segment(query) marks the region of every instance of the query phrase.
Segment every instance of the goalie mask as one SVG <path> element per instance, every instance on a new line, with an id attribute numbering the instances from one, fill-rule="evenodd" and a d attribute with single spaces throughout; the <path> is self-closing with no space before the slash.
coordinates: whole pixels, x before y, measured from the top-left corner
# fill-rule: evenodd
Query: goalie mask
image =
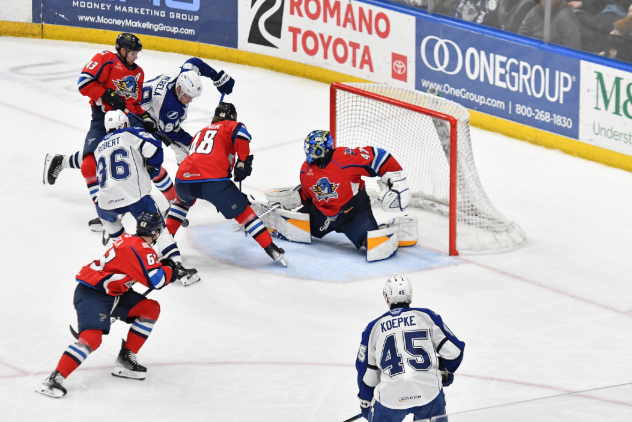
<path id="1" fill-rule="evenodd" d="M 331 136 L 329 131 L 323 130 L 315 130 L 308 134 L 308 135 L 304 142 L 304 149 L 306 156 L 306 161 L 308 164 L 318 159 L 325 157 L 325 155 L 333 149 L 333 139 Z"/>
<path id="2" fill-rule="evenodd" d="M 383 289 L 383 295 L 386 302 L 390 309 L 397 304 L 410 304 L 412 301 L 412 286 L 407 277 L 400 275 L 396 275 L 389 278 L 386 282 Z"/>
<path id="3" fill-rule="evenodd" d="M 180 74 L 176 81 L 176 92 L 178 99 L 181 103 L 186 105 L 202 94 L 203 90 L 203 86 L 200 76 L 194 71 L 188 71 Z"/>
<path id="4" fill-rule="evenodd" d="M 108 133 L 112 131 L 124 128 L 129 126 L 129 120 L 126 114 L 121 110 L 112 110 L 105 113 L 104 124 L 105 128 Z"/>

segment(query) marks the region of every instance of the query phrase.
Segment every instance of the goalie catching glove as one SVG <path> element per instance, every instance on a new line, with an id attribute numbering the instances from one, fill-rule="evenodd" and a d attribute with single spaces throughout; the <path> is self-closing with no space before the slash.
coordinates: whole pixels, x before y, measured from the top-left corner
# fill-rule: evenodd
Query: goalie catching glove
<path id="1" fill-rule="evenodd" d="M 384 174 L 378 182 L 380 189 L 380 193 L 378 198 L 382 203 L 382 209 L 386 211 L 404 211 L 409 204 L 411 195 L 407 180 L 405 176 L 403 176 L 401 171 L 397 171 L 395 172 L 388 172 Z"/>
<path id="2" fill-rule="evenodd" d="M 252 163 L 254 156 L 249 154 L 245 161 L 238 160 L 238 161 L 234 168 L 234 182 L 241 182 L 246 178 L 251 175 L 252 169 Z"/>

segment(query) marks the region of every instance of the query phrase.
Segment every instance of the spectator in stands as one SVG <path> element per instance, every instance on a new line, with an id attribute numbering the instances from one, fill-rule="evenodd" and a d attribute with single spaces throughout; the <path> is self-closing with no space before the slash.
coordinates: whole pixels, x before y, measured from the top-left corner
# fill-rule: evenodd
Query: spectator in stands
<path id="1" fill-rule="evenodd" d="M 436 13 L 449 16 L 454 16 L 456 8 L 456 4 L 460 1 L 458 0 L 434 0 L 434 7 L 433 12 Z M 429 5 L 429 0 L 390 0 L 392 1 L 427 10 Z"/>
<path id="2" fill-rule="evenodd" d="M 628 8 L 632 4 L 632 0 L 583 0 L 581 1 L 572 1 L 568 3 L 568 7 L 574 11 L 581 24 L 581 41 L 584 50 L 594 53 L 604 51 L 609 44 L 609 35 L 614 29 L 614 23 L 618 20 L 625 18 Z"/>
<path id="3" fill-rule="evenodd" d="M 571 48 L 581 49 L 580 32 L 580 24 L 578 19 L 564 0 L 551 0 L 550 42 Z M 543 39 L 544 33 L 545 1 L 541 1 L 539 5 L 535 6 L 528 12 L 519 29 L 519 34 L 534 38 Z"/>
<path id="4" fill-rule="evenodd" d="M 628 9 L 626 17 L 615 21 L 614 28 L 610 33 L 608 39 L 608 50 L 601 53 L 600 54 L 608 57 L 629 62 L 632 62 L 632 3 Z"/>
<path id="5" fill-rule="evenodd" d="M 517 33 L 521 24 L 529 11 L 538 5 L 534 0 L 500 0 L 497 11 L 498 28 L 510 32 Z"/>
<path id="6" fill-rule="evenodd" d="M 498 4 L 498 0 L 460 0 L 457 5 L 454 17 L 467 21 L 496 27 L 497 20 L 496 15 Z"/>

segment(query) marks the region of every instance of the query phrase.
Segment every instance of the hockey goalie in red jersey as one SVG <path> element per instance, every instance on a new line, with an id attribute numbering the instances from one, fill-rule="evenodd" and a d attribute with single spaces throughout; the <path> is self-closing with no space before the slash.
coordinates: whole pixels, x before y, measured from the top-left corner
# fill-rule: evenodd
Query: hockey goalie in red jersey
<path id="1" fill-rule="evenodd" d="M 136 361 L 136 355 L 152 331 L 160 312 L 160 304 L 134 291 L 131 286 L 137 282 L 150 289 L 160 289 L 176 280 L 179 276 L 176 264 L 168 258 L 158 262 L 157 254 L 152 247 L 163 228 L 163 220 L 159 214 L 144 211 L 137 220 L 137 235 L 123 234 L 101 258 L 83 267 L 76 277 L 77 285 L 74 297 L 74 304 L 78 318 L 78 341 L 69 346 L 63 354 L 55 370 L 35 392 L 57 398 L 64 396 L 67 392 L 63 385 L 66 378 L 83 363 L 88 356 L 100 346 L 103 334 L 108 334 L 110 330 L 111 318 L 121 319 L 132 326 L 116 360 L 112 375 L 119 377 L 141 380 L 145 379 L 146 369 Z"/>
<path id="2" fill-rule="evenodd" d="M 410 200 L 410 191 L 401 166 L 391 154 L 380 148 L 369 146 L 352 149 L 344 147 L 333 148 L 333 138 L 328 131 L 318 130 L 310 133 L 304 143 L 306 159 L 301 168 L 299 186 L 269 190 L 266 194 L 270 207 L 276 203 L 280 208 L 268 213 L 263 219 L 266 225 L 274 229 L 271 236 L 299 242 L 311 243 L 311 237 L 320 238 L 333 231 L 345 234 L 357 248 L 366 247 L 368 261 L 382 260 L 392 256 L 399 246 L 413 246 L 417 240 L 417 218 L 405 216 L 393 218 L 386 224 L 378 226 L 371 208 L 371 201 L 366 191 L 363 177 L 379 177 L 378 184 L 382 189 L 378 197 L 384 211 L 405 211 Z M 266 206 L 258 205 L 257 212 L 265 212 Z M 302 205 L 298 212 L 290 211 Z"/>

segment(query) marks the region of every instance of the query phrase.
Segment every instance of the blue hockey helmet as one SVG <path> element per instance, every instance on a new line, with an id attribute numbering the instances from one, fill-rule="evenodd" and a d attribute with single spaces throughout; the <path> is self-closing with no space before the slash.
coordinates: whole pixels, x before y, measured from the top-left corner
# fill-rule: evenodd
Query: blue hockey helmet
<path id="1" fill-rule="evenodd" d="M 333 139 L 329 131 L 323 130 L 316 130 L 309 133 L 304 142 L 304 149 L 306 156 L 306 162 L 311 163 L 315 160 L 324 157 L 328 152 L 333 150 Z"/>
<path id="2" fill-rule="evenodd" d="M 153 237 L 157 232 L 163 228 L 163 220 L 161 216 L 157 213 L 149 211 L 143 211 L 140 215 L 137 220 L 136 234 L 140 236 L 144 236 Z"/>

